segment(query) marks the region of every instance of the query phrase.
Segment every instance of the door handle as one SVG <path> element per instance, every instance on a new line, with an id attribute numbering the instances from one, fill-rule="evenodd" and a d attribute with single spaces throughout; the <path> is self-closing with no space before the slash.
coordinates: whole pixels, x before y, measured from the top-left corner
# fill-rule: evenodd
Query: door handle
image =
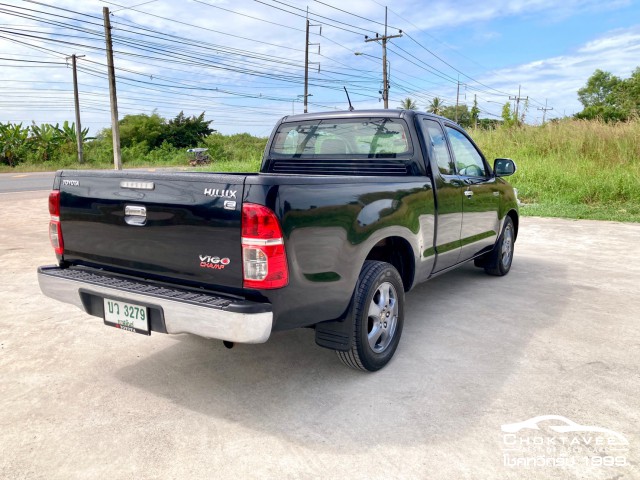
<path id="1" fill-rule="evenodd" d="M 467 198 L 471 198 L 473 195 L 473 191 L 469 190 L 465 190 L 464 193 L 464 194 Z"/>

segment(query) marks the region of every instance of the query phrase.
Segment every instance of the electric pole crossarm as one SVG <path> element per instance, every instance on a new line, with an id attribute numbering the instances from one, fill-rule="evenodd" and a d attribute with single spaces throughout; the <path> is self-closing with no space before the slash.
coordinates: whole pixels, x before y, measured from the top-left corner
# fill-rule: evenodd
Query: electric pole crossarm
<path id="1" fill-rule="evenodd" d="M 521 86 L 519 86 L 519 90 L 518 95 L 519 96 L 515 97 L 510 96 L 509 99 L 515 101 L 516 103 L 515 117 L 516 123 L 518 126 L 520 124 L 519 111 L 519 104 L 522 99 L 521 94 Z M 523 99 L 528 100 L 528 96 Z"/>
<path id="2" fill-rule="evenodd" d="M 542 124 L 544 124 L 546 119 L 546 112 L 554 109 L 552 108 L 554 107 L 547 107 L 547 105 L 548 99 L 545 99 L 545 107 L 539 107 L 538 109 L 539 111 L 543 111 L 543 115 Z"/>
<path id="3" fill-rule="evenodd" d="M 381 37 L 376 36 L 378 37 L 369 38 L 365 37 L 365 42 L 379 41 L 382 40 L 384 41 L 389 40 L 394 38 L 398 38 L 404 36 L 401 34 L 396 34 L 398 35 L 393 35 Z"/>

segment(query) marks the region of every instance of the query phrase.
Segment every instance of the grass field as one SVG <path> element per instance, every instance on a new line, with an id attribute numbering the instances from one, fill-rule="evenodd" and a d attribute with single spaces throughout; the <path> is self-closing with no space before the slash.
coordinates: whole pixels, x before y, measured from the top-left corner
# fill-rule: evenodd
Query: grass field
<path id="1" fill-rule="evenodd" d="M 488 130 L 473 130 L 469 132 L 492 163 L 493 158 L 507 157 L 516 160 L 518 171 L 509 180 L 519 191 L 523 214 L 528 215 L 640 222 L 640 118 L 627 123 L 607 124 L 599 122 L 566 119 L 541 126 L 525 126 L 520 128 Z M 213 160 L 211 165 L 197 170 L 254 172 L 259 169 L 261 156 L 267 140 L 244 134 L 228 136 L 213 134 L 203 142 Z M 132 147 L 121 151 L 125 167 L 188 167 L 188 156 L 184 151 L 171 148 L 161 148 L 150 151 L 143 148 Z M 23 163 L 14 168 L 0 166 L 0 172 L 48 171 L 64 168 L 78 168 L 73 155 L 68 155 L 65 160 L 41 163 Z M 96 142 L 85 146 L 87 162 L 82 168 L 112 168 L 112 150 Z"/>
<path id="2" fill-rule="evenodd" d="M 504 157 L 515 159 L 519 170 L 509 180 L 518 189 L 520 200 L 524 203 L 522 214 L 531 215 L 640 222 L 640 119 L 628 123 L 610 124 L 593 121 L 565 120 L 557 123 L 549 123 L 542 127 L 527 126 L 513 129 L 479 130 L 469 132 L 489 159 Z"/>

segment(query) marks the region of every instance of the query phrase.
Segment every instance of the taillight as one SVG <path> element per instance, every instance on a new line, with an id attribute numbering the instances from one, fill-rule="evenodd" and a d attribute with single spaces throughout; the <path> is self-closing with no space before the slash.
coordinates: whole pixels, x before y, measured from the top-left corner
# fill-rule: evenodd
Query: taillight
<path id="1" fill-rule="evenodd" d="M 63 255 L 64 251 L 64 246 L 60 221 L 60 191 L 52 191 L 49 196 L 49 210 L 50 216 L 49 233 L 50 241 L 57 255 Z"/>
<path id="2" fill-rule="evenodd" d="M 268 208 L 257 204 L 245 203 L 242 210 L 242 240 L 244 288 L 267 289 L 274 289 L 283 287 L 288 284 L 288 269 L 282 232 L 276 215 Z"/>

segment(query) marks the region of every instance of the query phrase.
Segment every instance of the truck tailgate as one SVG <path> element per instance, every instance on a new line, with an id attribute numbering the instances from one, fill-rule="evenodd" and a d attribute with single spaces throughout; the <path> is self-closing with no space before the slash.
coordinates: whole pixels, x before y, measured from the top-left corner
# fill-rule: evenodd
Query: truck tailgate
<path id="1" fill-rule="evenodd" d="M 64 260 L 73 264 L 96 266 L 146 277 L 176 280 L 193 285 L 213 285 L 234 288 L 242 288 L 241 214 L 243 186 L 246 175 L 178 172 L 157 174 L 133 171 L 64 171 L 55 179 L 60 192 L 60 213 L 64 243 Z"/>

